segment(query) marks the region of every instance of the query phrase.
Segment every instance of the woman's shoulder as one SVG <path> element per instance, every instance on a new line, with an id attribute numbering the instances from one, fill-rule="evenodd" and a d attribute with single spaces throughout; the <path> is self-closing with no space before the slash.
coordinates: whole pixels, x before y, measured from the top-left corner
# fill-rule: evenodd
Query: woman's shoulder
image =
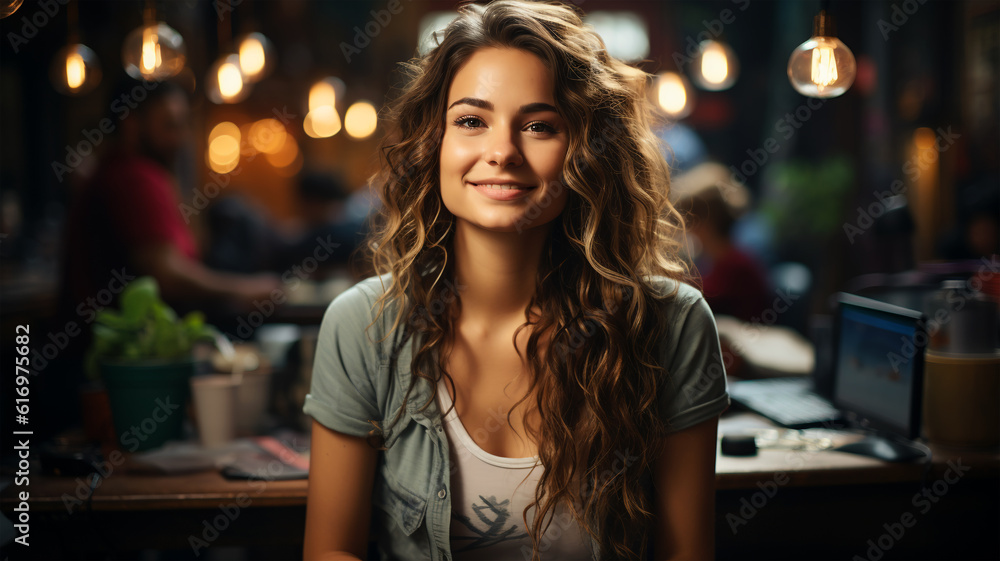
<path id="1" fill-rule="evenodd" d="M 363 328 L 371 324 L 375 318 L 379 308 L 376 304 L 377 300 L 388 289 L 391 272 L 380 276 L 372 276 L 359 281 L 341 292 L 328 304 L 323 316 L 323 324 L 334 324 L 359 326 Z M 381 331 L 384 321 L 380 321 L 371 328 Z M 386 303 L 387 309 L 392 303 Z"/>
<path id="2" fill-rule="evenodd" d="M 681 328 L 667 331 L 675 344 L 682 339 L 701 336 L 708 331 L 716 332 L 717 328 L 713 313 L 701 290 L 684 280 L 674 279 L 662 276 L 656 276 L 651 279 L 653 285 L 663 297 L 660 303 L 660 308 L 670 323 Z"/>
<path id="3" fill-rule="evenodd" d="M 341 292 L 330 302 L 327 309 L 360 309 L 363 305 L 369 309 L 386 290 L 391 279 L 391 272 L 380 276 L 372 276 L 359 281 Z"/>
<path id="4" fill-rule="evenodd" d="M 689 308 L 700 301 L 704 299 L 702 292 L 689 282 L 660 275 L 654 275 L 649 277 L 650 283 L 663 298 L 663 304 L 672 310 Z"/>

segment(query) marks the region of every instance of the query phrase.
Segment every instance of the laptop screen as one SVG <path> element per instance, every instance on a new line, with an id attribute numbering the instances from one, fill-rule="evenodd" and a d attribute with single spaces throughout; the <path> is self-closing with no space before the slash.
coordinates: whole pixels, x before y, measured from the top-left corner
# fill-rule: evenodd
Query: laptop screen
<path id="1" fill-rule="evenodd" d="M 919 437 L 924 349 L 927 337 L 923 329 L 922 315 L 918 312 L 854 295 L 841 294 L 838 314 L 836 368 L 833 403 L 863 423 L 910 438 Z"/>

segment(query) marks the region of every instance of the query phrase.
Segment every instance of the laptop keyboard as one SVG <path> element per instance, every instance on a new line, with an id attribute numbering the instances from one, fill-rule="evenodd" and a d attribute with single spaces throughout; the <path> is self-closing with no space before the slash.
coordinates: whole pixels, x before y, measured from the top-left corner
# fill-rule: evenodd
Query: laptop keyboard
<path id="1" fill-rule="evenodd" d="M 841 416 L 838 410 L 827 400 L 812 391 L 809 379 L 797 378 L 773 378 L 758 380 L 742 380 L 730 384 L 730 394 L 732 399 L 751 410 L 760 414 L 783 426 L 791 428 L 805 428 L 839 420 Z"/>

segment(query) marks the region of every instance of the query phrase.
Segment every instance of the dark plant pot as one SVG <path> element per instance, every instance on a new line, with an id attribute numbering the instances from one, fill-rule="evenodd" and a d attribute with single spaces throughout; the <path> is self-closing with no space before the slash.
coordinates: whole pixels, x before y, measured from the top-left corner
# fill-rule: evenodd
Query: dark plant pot
<path id="1" fill-rule="evenodd" d="M 101 374 L 106 386 L 117 436 L 122 449 L 131 452 L 147 450 L 158 447 L 170 440 L 183 438 L 184 421 L 190 396 L 190 379 L 195 371 L 195 359 L 189 358 L 169 361 L 109 362 L 100 364 Z"/>

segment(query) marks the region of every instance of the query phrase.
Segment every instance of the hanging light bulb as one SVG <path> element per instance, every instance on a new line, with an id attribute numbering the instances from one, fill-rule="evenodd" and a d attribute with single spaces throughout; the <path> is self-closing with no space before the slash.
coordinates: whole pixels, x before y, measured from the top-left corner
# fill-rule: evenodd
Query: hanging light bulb
<path id="1" fill-rule="evenodd" d="M 854 55 L 848 47 L 836 37 L 833 18 L 827 14 L 826 10 L 821 10 L 814 20 L 814 31 L 812 37 L 800 45 L 792 52 L 788 64 L 788 74 L 790 82 L 799 93 L 807 96 L 819 98 L 831 98 L 843 94 L 853 83 L 856 73 L 856 63 Z"/>
<path id="2" fill-rule="evenodd" d="M 205 88 L 206 94 L 212 102 L 217 104 L 228 103 L 236 103 L 246 98 L 250 91 L 249 86 L 246 82 L 240 66 L 240 57 L 236 54 L 230 54 L 220 58 L 208 71 L 205 81 Z"/>
<path id="3" fill-rule="evenodd" d="M 79 95 L 89 92 L 100 82 L 101 72 L 96 53 L 83 44 L 71 44 L 59 51 L 53 60 L 50 69 L 50 78 L 55 88 L 62 93 L 70 95 Z"/>
<path id="4" fill-rule="evenodd" d="M 237 41 L 240 67 L 241 71 L 246 82 L 254 83 L 265 77 L 271 70 L 274 57 L 272 44 L 263 34 L 256 32 L 245 35 Z"/>
<path id="5" fill-rule="evenodd" d="M 691 112 L 694 103 L 693 92 L 685 77 L 675 72 L 664 72 L 657 75 L 656 99 L 659 106 L 668 116 L 674 119 L 680 119 L 685 117 Z"/>
<path id="6" fill-rule="evenodd" d="M 694 70 L 692 77 L 695 83 L 702 89 L 713 91 L 721 91 L 730 88 L 735 82 L 738 75 L 739 66 L 735 53 L 728 45 L 720 41 L 706 40 L 699 43 L 699 51 L 692 62 Z"/>
<path id="7" fill-rule="evenodd" d="M 6 18 L 14 13 L 22 4 L 24 0 L 3 0 L 0 3 L 0 19 Z"/>
<path id="8" fill-rule="evenodd" d="M 69 95 L 81 95 L 90 91 L 101 81 L 101 71 L 97 56 L 90 48 L 80 43 L 77 27 L 77 2 L 70 2 L 67 9 L 67 21 L 68 37 L 67 46 L 60 50 L 53 59 L 50 68 L 50 79 L 57 91 Z"/>
<path id="9" fill-rule="evenodd" d="M 186 51 L 183 39 L 178 32 L 163 22 L 155 22 L 155 13 L 152 2 L 146 4 L 144 19 L 144 25 L 131 31 L 123 43 L 122 50 L 123 63 L 126 71 L 133 78 L 159 81 L 176 75 L 185 67 Z"/>

